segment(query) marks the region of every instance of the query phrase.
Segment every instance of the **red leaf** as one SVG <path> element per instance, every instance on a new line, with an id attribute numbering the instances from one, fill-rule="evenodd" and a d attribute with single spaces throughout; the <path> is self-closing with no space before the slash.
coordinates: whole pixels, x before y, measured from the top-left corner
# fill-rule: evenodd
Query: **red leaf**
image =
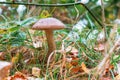
<path id="1" fill-rule="evenodd" d="M 15 75 L 10 77 L 10 80 L 28 80 L 27 77 L 23 74 L 19 72 L 16 72 Z"/>

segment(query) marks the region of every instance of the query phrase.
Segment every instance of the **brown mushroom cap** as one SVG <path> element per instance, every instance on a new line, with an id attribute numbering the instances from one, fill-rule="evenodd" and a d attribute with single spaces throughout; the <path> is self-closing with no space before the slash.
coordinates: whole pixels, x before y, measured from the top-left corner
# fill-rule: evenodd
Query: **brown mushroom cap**
<path id="1" fill-rule="evenodd" d="M 49 29 L 54 30 L 64 29 L 65 27 L 65 25 L 59 20 L 55 18 L 43 18 L 45 19 L 41 19 L 33 25 L 32 29 L 39 30 L 51 30 Z"/>

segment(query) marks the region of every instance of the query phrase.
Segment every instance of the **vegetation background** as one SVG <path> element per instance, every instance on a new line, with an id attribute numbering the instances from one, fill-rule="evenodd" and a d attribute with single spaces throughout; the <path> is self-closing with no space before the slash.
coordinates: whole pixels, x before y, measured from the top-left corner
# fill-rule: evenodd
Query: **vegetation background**
<path id="1" fill-rule="evenodd" d="M 0 0 L 0 2 L 22 3 L 33 4 L 64 4 L 75 3 L 80 2 L 86 5 L 93 14 L 102 25 L 102 26 L 98 23 L 86 8 L 82 5 L 64 6 L 58 7 L 54 7 L 29 5 L 7 4 L 0 3 L 0 61 L 7 61 L 12 63 L 12 67 L 10 72 L 10 76 L 14 76 L 16 79 L 15 72 L 21 72 L 21 75 L 25 75 L 24 78 L 34 76 L 38 77 L 39 79 L 54 80 L 82 80 L 86 80 L 97 79 L 99 74 L 100 78 L 97 80 L 102 80 L 105 78 L 109 80 L 116 79 L 120 74 L 120 70 L 119 72 L 120 66 L 119 43 L 120 27 L 119 29 L 120 23 L 120 0 L 4 0 Z M 41 30 L 37 31 L 31 29 L 32 25 L 37 21 L 42 18 L 46 18 L 50 17 L 54 17 L 58 19 L 63 22 L 66 26 L 66 28 L 62 30 L 58 30 L 54 31 L 54 36 L 57 47 L 56 53 L 52 55 L 55 55 L 55 60 L 51 63 L 45 63 L 45 57 L 47 53 L 48 49 L 45 32 Z M 32 68 L 37 67 L 40 71 L 40 73 L 38 72 L 37 76 L 33 74 Z M 110 57 L 106 57 L 107 54 Z M 100 64 L 103 64 L 102 68 Z M 96 76 L 96 71 L 98 72 Z M 101 2 L 103 1 L 103 5 Z M 105 62 L 107 65 L 106 67 Z M 97 66 L 97 71 L 96 69 Z M 17 76 L 18 78 L 18 73 Z"/>

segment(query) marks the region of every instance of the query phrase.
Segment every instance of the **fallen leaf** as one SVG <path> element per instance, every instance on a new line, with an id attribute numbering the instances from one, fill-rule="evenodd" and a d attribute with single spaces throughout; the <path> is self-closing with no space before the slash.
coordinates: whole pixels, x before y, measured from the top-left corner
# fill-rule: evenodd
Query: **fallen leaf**
<path id="1" fill-rule="evenodd" d="M 69 69 L 73 67 L 73 65 L 69 63 L 66 63 L 66 69 Z"/>
<path id="2" fill-rule="evenodd" d="M 100 80 L 113 80 L 109 77 L 101 77 Z"/>
<path id="3" fill-rule="evenodd" d="M 10 70 L 10 69 L 12 66 L 12 64 L 10 62 L 0 61 L 0 80 L 2 80 L 7 77 L 8 77 Z"/>
<path id="4" fill-rule="evenodd" d="M 70 55 L 71 53 L 74 57 L 78 56 L 78 51 L 75 47 L 69 46 L 66 48 L 66 52 L 70 52 Z"/>
<path id="5" fill-rule="evenodd" d="M 116 76 L 115 79 L 116 80 L 120 80 L 120 74 Z"/>
<path id="6" fill-rule="evenodd" d="M 34 67 L 32 69 L 32 75 L 36 77 L 39 77 L 40 75 L 40 71 L 42 70 L 38 69 L 40 68 Z"/>
<path id="7" fill-rule="evenodd" d="M 16 72 L 15 75 L 12 76 L 7 79 L 10 80 L 28 80 L 26 76 L 25 74 L 24 76 L 24 74 L 20 72 Z"/>
<path id="8" fill-rule="evenodd" d="M 38 78 L 32 77 L 28 77 L 28 80 L 46 80 L 43 78 Z"/>
<path id="9" fill-rule="evenodd" d="M 18 62 L 20 54 L 18 52 L 13 58 L 12 56 L 11 62 L 14 64 Z"/>
<path id="10" fill-rule="evenodd" d="M 72 50 L 72 46 L 68 46 L 65 50 L 67 51 L 65 52 L 68 52 Z"/>
<path id="11" fill-rule="evenodd" d="M 84 63 L 83 61 L 81 64 L 82 70 L 83 68 L 84 72 L 89 73 L 89 70 Z"/>
<path id="12" fill-rule="evenodd" d="M 79 56 L 78 55 L 78 51 L 74 46 L 71 51 L 71 52 L 74 56 L 75 57 Z"/>
<path id="13" fill-rule="evenodd" d="M 104 51 L 105 49 L 105 44 L 100 43 L 96 46 L 95 46 L 94 50 L 99 51 Z"/>
<path id="14" fill-rule="evenodd" d="M 71 64 L 74 66 L 78 65 L 79 58 L 74 58 L 76 57 L 72 58 Z"/>
<path id="15" fill-rule="evenodd" d="M 76 66 L 78 67 L 73 67 L 70 71 L 71 74 L 74 74 L 79 72 L 81 68 L 80 66 Z"/>
<path id="16" fill-rule="evenodd" d="M 111 70 L 115 69 L 114 68 L 114 65 L 110 65 L 109 68 Z"/>
<path id="17" fill-rule="evenodd" d="M 23 70 L 20 70 L 20 72 L 26 75 L 30 75 L 30 74 L 29 70 L 25 69 L 21 69 Z"/>
<path id="18" fill-rule="evenodd" d="M 4 52 L 0 52 L 0 60 L 4 60 L 5 59 L 4 55 L 5 57 L 5 53 Z"/>
<path id="19" fill-rule="evenodd" d="M 72 58 L 66 58 L 67 63 L 68 62 L 71 62 L 72 60 Z"/>

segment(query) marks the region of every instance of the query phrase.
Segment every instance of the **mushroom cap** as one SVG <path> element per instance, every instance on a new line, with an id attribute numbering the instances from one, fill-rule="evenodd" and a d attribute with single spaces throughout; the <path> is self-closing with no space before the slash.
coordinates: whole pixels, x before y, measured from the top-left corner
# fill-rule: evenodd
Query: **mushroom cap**
<path id="1" fill-rule="evenodd" d="M 55 30 L 64 29 L 65 27 L 65 25 L 59 20 L 55 18 L 44 18 L 42 19 L 41 19 L 33 25 L 32 29 L 37 30 Z"/>

